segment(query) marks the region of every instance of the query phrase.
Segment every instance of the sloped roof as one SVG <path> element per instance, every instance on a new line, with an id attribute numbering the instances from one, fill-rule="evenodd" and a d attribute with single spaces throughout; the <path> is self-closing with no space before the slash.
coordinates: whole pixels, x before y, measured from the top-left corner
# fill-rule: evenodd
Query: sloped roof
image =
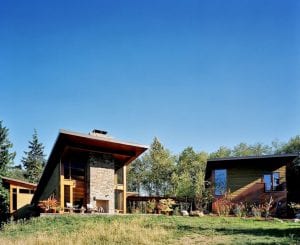
<path id="1" fill-rule="evenodd" d="M 286 160 L 290 161 L 300 156 L 299 155 L 298 153 L 292 153 L 290 154 L 274 154 L 270 155 L 252 156 L 231 157 L 221 158 L 209 159 L 207 162 L 207 167 L 213 167 L 222 166 L 230 164 L 242 164 L 243 161 L 243 165 L 248 163 L 251 164 L 254 162 L 261 163 L 272 164 L 272 162 L 284 161 Z"/>
<path id="2" fill-rule="evenodd" d="M 8 183 L 11 184 L 18 186 L 20 186 L 31 189 L 35 189 L 37 185 L 38 184 L 31 183 L 21 180 L 7 177 L 3 176 L 1 176 L 1 177 L 3 181 Z"/>
<path id="3" fill-rule="evenodd" d="M 112 154 L 116 161 L 119 166 L 123 165 L 127 165 L 148 149 L 148 146 L 139 144 L 122 141 L 109 137 L 105 135 L 92 135 L 69 131 L 61 129 L 55 142 L 40 180 L 37 189 L 33 198 L 33 202 L 37 201 L 37 200 L 41 194 L 43 186 L 47 184 L 52 173 L 56 166 L 60 161 L 61 156 L 66 148 L 72 148 L 80 150 L 84 150 L 94 152 L 98 152 Z"/>

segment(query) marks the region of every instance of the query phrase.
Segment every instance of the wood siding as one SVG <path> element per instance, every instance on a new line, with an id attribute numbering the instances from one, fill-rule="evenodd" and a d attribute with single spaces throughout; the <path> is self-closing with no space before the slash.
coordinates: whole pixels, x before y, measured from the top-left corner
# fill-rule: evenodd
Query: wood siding
<path id="1" fill-rule="evenodd" d="M 263 203 L 267 200 L 272 196 L 273 200 L 273 212 L 275 212 L 275 208 L 277 203 L 281 202 L 285 206 L 287 202 L 286 175 L 286 163 L 278 162 L 265 164 L 262 162 L 254 162 L 251 164 L 244 164 L 240 162 L 239 164 L 223 164 L 218 168 L 212 168 L 210 165 L 207 171 L 207 175 L 214 184 L 214 170 L 219 169 L 227 169 L 227 191 L 230 191 L 230 195 L 233 202 Z M 275 172 L 279 173 L 280 182 L 279 184 L 281 188 L 280 190 L 267 192 L 265 190 L 265 186 L 263 178 L 264 174 L 276 173 Z M 215 211 L 215 205 L 213 202 L 213 211 Z M 217 199 L 221 196 L 216 196 Z"/>
<path id="2" fill-rule="evenodd" d="M 44 188 L 42 193 L 39 199 L 40 200 L 45 200 L 51 196 L 53 193 L 57 199 L 59 197 L 59 193 L 60 173 L 60 164 L 57 164 L 53 172 L 52 173 L 48 183 L 47 184 Z"/>
<path id="3" fill-rule="evenodd" d="M 249 189 L 254 188 L 257 192 L 257 188 L 253 187 L 258 184 L 260 191 L 264 192 L 263 175 L 267 173 L 274 172 L 278 172 L 280 177 L 280 184 L 286 183 L 286 166 L 279 166 L 281 167 L 271 168 L 263 167 L 259 168 L 243 167 L 237 168 L 239 167 L 231 168 L 227 169 L 227 187 L 230 191 L 233 199 L 238 199 L 241 195 L 244 199 L 246 193 L 250 196 Z"/>
<path id="4" fill-rule="evenodd" d="M 24 190 L 33 191 L 33 189 L 31 188 L 26 188 L 21 186 L 11 185 L 10 184 L 10 189 L 9 193 L 10 199 L 10 205 L 9 209 L 10 213 L 12 213 L 26 205 L 30 204 L 33 196 L 33 192 L 31 193 L 20 193 L 20 190 Z M 13 209 L 13 189 L 17 190 L 16 191 L 16 209 Z"/>

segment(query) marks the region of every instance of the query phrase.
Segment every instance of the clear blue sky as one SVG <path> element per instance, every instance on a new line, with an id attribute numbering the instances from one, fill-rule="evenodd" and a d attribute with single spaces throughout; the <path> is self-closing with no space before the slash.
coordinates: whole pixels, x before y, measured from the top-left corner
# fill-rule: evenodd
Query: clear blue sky
<path id="1" fill-rule="evenodd" d="M 232 146 L 243 141 L 251 144 L 257 142 L 269 143 L 274 139 L 285 141 L 300 133 L 300 1 L 279 0 L 191 1 L 158 0 L 70 1 L 17 1 L 1 0 L 0 5 L 0 119 L 10 130 L 10 138 L 17 153 L 16 164 L 22 156 L 35 127 L 48 155 L 60 128 L 87 133 L 94 128 L 107 130 L 113 137 L 149 145 L 155 135 L 175 154 L 192 145 L 196 150 L 214 151 L 221 145 Z"/>

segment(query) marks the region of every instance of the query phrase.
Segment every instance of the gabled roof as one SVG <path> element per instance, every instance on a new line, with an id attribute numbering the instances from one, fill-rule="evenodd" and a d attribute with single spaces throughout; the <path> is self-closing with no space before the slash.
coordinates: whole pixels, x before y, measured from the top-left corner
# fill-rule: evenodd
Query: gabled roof
<path id="1" fill-rule="evenodd" d="M 60 130 L 51 152 L 34 196 L 33 198 L 33 202 L 37 201 L 37 200 L 41 194 L 42 189 L 47 183 L 52 173 L 56 166 L 60 162 L 63 152 L 67 149 L 72 149 L 95 152 L 103 153 L 112 154 L 116 161 L 118 166 L 126 165 L 135 159 L 141 154 L 148 149 L 148 146 L 144 145 L 117 140 L 108 136 L 99 134 L 95 135 L 85 134 L 64 130 Z"/>
<path id="2" fill-rule="evenodd" d="M 7 183 L 14 185 L 23 187 L 31 189 L 35 189 L 37 185 L 38 184 L 30 183 L 25 181 L 12 178 L 1 176 L 2 180 Z"/>

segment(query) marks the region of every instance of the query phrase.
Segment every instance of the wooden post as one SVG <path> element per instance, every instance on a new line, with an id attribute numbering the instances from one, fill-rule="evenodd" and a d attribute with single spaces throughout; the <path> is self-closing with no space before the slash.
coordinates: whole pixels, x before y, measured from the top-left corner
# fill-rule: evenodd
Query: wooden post
<path id="1" fill-rule="evenodd" d="M 10 198 L 9 204 L 10 208 L 9 206 L 9 212 L 12 213 L 13 205 L 12 200 L 13 202 L 13 197 L 12 199 L 13 194 L 13 192 L 12 194 L 13 189 L 11 184 L 9 184 L 10 188 L 9 195 L 9 200 Z"/>
<path id="2" fill-rule="evenodd" d="M 127 173 L 126 169 L 127 169 L 126 165 L 124 165 L 123 168 L 123 211 L 124 215 L 127 211 L 126 208 L 127 210 L 127 205 L 126 201 L 127 191 L 126 185 L 127 185 L 126 175 Z"/>
<path id="3" fill-rule="evenodd" d="M 72 207 L 73 205 L 73 184 L 71 185 L 69 185 L 70 191 L 70 201 Z"/>
<path id="4" fill-rule="evenodd" d="M 60 206 L 63 210 L 64 206 L 64 175 L 60 175 Z"/>
<path id="5" fill-rule="evenodd" d="M 59 168 L 60 176 L 60 180 L 59 184 L 60 192 L 59 200 L 61 209 L 64 209 L 64 166 L 60 158 L 60 170 Z"/>

